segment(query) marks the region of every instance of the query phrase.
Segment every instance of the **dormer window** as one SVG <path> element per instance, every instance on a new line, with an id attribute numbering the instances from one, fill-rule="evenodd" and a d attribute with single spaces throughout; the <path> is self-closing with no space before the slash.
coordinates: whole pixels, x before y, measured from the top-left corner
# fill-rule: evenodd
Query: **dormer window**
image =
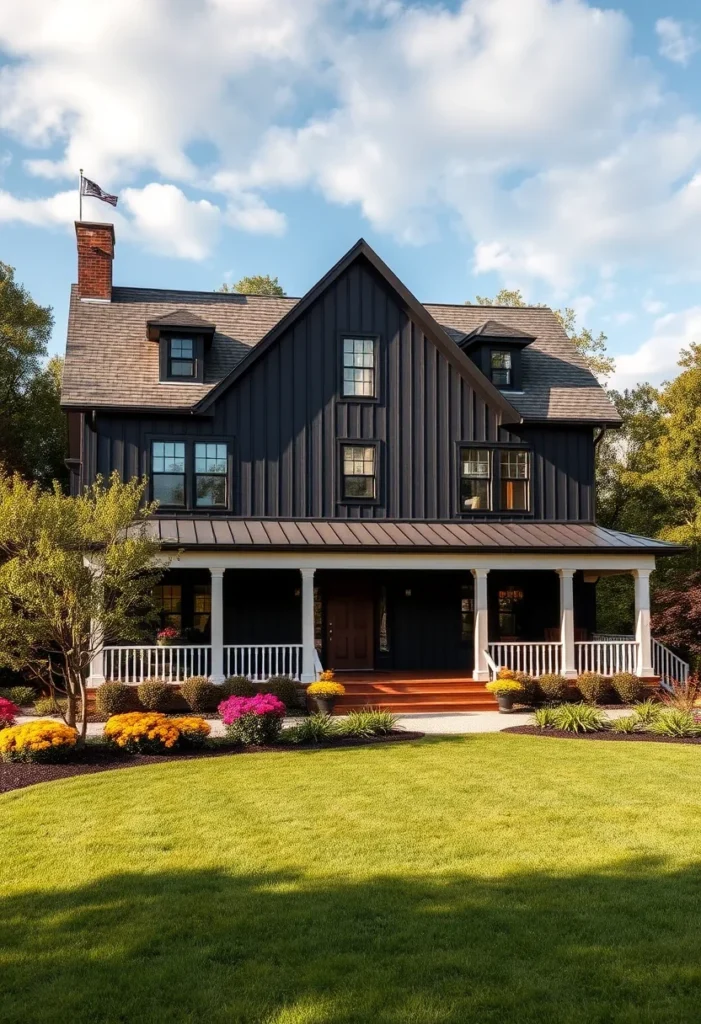
<path id="1" fill-rule="evenodd" d="M 507 350 L 496 350 L 492 349 L 490 356 L 490 366 L 492 383 L 498 388 L 508 388 L 512 387 L 513 380 L 512 371 L 513 367 L 512 360 L 512 352 Z"/>
<path id="2" fill-rule="evenodd" d="M 196 374 L 196 368 L 194 338 L 173 337 L 168 340 L 168 376 L 172 378 L 193 378 Z"/>

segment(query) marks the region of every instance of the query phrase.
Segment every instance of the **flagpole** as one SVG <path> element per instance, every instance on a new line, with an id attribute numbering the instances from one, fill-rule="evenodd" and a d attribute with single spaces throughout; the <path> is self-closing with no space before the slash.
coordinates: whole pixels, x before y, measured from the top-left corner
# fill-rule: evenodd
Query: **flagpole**
<path id="1" fill-rule="evenodd" d="M 79 221 L 83 222 L 82 221 L 82 188 L 83 170 L 81 167 L 80 171 L 79 186 Z"/>

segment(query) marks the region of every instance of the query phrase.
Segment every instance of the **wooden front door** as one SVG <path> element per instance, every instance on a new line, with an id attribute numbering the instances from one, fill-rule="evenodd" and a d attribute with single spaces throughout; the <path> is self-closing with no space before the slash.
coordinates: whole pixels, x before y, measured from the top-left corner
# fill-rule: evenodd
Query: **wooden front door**
<path id="1" fill-rule="evenodd" d="M 329 597 L 327 607 L 327 646 L 328 668 L 336 670 L 353 670 L 372 669 L 374 665 L 373 601 L 370 592 L 359 591 L 345 595 L 334 595 Z"/>

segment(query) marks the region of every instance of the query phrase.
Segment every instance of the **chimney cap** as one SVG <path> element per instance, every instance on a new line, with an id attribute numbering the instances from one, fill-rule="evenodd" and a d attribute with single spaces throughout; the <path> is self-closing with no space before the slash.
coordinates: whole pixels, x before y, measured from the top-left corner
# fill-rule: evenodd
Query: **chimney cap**
<path id="1" fill-rule="evenodd" d="M 78 235 L 81 228 L 98 229 L 108 229 L 111 234 L 113 243 L 115 240 L 115 235 L 114 224 L 111 222 L 99 222 L 77 221 L 75 223 L 76 234 Z"/>

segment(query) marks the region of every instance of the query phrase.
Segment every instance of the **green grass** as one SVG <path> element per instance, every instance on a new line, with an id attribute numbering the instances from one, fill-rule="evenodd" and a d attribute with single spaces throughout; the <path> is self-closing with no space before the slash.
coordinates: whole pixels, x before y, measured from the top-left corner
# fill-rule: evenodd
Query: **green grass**
<path id="1" fill-rule="evenodd" d="M 698 748 L 492 735 L 392 745 L 175 762 L 48 784 L 0 797 L 0 1019 L 6 1024 L 46 1021 L 85 1024 L 200 1022 L 265 1022 L 271 1024 L 582 1022 L 684 1022 L 697 1019 L 701 978 L 701 806 Z"/>

